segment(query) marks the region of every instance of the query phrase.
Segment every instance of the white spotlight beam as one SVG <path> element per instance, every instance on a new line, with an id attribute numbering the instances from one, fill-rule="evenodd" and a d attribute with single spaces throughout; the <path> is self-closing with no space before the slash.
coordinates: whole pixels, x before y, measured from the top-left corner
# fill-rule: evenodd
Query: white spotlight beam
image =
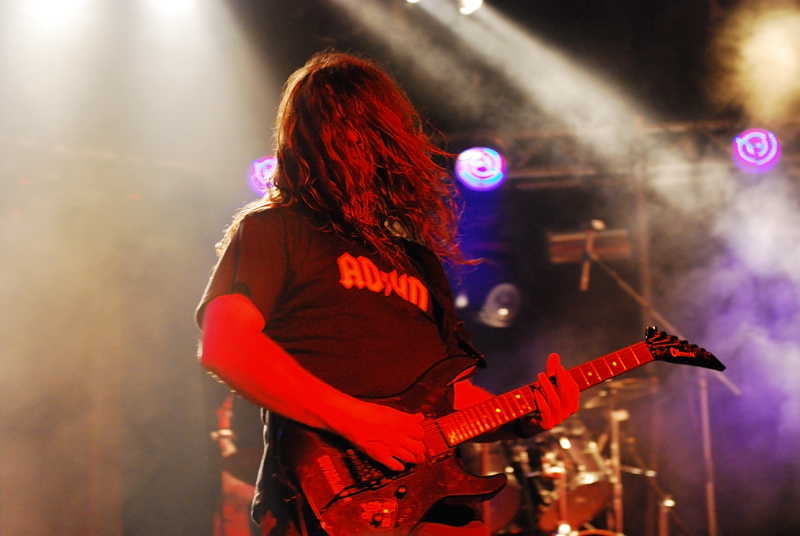
<path id="1" fill-rule="evenodd" d="M 620 156 L 629 149 L 624 139 L 632 136 L 636 111 L 618 91 L 580 67 L 563 54 L 545 45 L 489 6 L 485 6 L 470 17 L 461 17 L 453 3 L 443 0 L 427 0 L 418 5 L 450 31 L 472 52 L 494 67 L 546 114 L 563 122 L 578 133 L 579 137 L 590 144 L 599 154 L 606 156 Z"/>
<path id="2" fill-rule="evenodd" d="M 462 61 L 455 52 L 436 42 L 435 36 L 409 24 L 406 18 L 398 15 L 386 2 L 365 0 L 333 0 L 333 3 L 343 9 L 352 20 L 356 21 L 374 37 L 388 43 L 395 58 L 411 63 L 422 72 L 432 91 L 446 94 L 453 109 L 472 111 L 482 109 L 483 97 L 477 92 L 463 91 L 473 84 L 472 72 L 461 67 Z"/>

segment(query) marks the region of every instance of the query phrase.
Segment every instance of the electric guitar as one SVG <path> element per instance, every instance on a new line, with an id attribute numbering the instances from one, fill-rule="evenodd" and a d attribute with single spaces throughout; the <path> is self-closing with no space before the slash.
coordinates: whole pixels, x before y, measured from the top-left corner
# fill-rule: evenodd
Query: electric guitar
<path id="1" fill-rule="evenodd" d="M 425 434 L 426 462 L 395 472 L 363 455 L 341 437 L 290 421 L 286 423 L 279 434 L 278 447 L 283 471 L 309 504 L 324 531 L 330 536 L 407 536 L 435 503 L 445 498 L 452 501 L 487 500 L 499 492 L 507 481 L 506 475 L 476 476 L 464 470 L 455 452 L 458 445 L 537 410 L 533 394 L 537 382 L 454 412 L 448 402 L 447 387 L 461 372 L 474 364 L 473 358 L 455 357 L 441 362 L 430 369 L 409 389 L 397 397 L 369 400 L 410 413 L 422 412 L 427 417 L 422 423 Z M 644 341 L 568 370 L 582 391 L 625 372 L 655 360 L 698 366 L 721 371 L 726 367 L 706 350 L 651 327 L 647 329 Z"/>

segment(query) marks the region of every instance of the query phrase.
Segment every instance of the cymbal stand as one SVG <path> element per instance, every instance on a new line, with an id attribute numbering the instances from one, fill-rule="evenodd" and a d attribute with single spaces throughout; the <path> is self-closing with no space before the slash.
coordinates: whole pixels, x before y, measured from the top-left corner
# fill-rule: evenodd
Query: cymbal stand
<path id="1" fill-rule="evenodd" d="M 559 465 L 562 471 L 556 480 L 557 493 L 558 497 L 559 524 L 559 534 L 561 534 L 561 527 L 568 524 L 568 519 L 567 474 L 564 462 L 559 461 Z"/>
<path id="2" fill-rule="evenodd" d="M 668 494 L 659 501 L 659 536 L 669 536 L 669 515 L 675 503 Z"/>
<path id="3" fill-rule="evenodd" d="M 505 452 L 507 459 L 511 460 L 512 466 L 517 474 L 518 481 L 521 485 L 521 489 L 524 502 L 523 510 L 526 522 L 530 531 L 534 531 L 538 525 L 538 521 L 536 517 L 536 508 L 534 504 L 532 492 L 529 479 L 535 474 L 531 470 L 529 453 L 525 447 L 521 445 L 516 445 L 509 447 L 506 443 L 505 448 Z"/>
<path id="4" fill-rule="evenodd" d="M 563 460 L 556 460 L 555 463 L 543 463 L 543 468 L 542 475 L 553 480 L 556 487 L 558 519 L 557 524 L 559 534 L 563 534 L 561 528 L 566 525 L 569 526 L 568 515 L 568 476 L 566 464 Z M 570 526 L 570 530 L 575 529 Z"/>
<path id="5" fill-rule="evenodd" d="M 620 437 L 620 422 L 627 420 L 630 416 L 626 409 L 616 410 L 614 397 L 616 393 L 612 392 L 610 396 L 612 396 L 608 414 L 610 430 L 610 437 L 611 473 L 610 478 L 613 488 L 613 497 L 612 502 L 614 514 L 613 519 L 613 528 L 618 534 L 622 534 L 624 525 L 623 520 L 623 489 L 621 475 L 622 470 L 621 466 Z"/>

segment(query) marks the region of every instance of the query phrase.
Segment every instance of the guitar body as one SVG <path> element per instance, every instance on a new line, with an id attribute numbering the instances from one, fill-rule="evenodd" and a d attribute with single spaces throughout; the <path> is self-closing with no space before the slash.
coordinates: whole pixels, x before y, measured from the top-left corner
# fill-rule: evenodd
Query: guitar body
<path id="1" fill-rule="evenodd" d="M 375 535 L 402 536 L 409 534 L 435 504 L 444 498 L 457 503 L 490 499 L 503 488 L 508 478 L 502 474 L 486 477 L 473 475 L 464 469 L 454 448 L 448 448 L 427 459 L 426 463 L 409 467 L 405 472 L 394 472 L 364 456 L 339 436 L 288 421 L 281 430 L 278 442 L 279 456 L 290 480 L 299 488 L 325 531 L 331 536 Z M 447 386 L 462 372 L 475 364 L 473 359 L 458 357 L 443 361 L 431 368 L 411 387 L 398 397 L 369 400 L 410 413 L 423 413 L 429 421 L 452 413 L 452 388 Z"/>

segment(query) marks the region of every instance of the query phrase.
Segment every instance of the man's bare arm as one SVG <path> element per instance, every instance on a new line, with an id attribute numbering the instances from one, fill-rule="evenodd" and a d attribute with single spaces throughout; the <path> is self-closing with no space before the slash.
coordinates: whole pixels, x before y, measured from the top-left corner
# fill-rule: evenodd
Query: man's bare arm
<path id="1" fill-rule="evenodd" d="M 233 294 L 217 297 L 207 305 L 203 318 L 203 331 L 200 363 L 249 401 L 309 426 L 334 432 L 346 438 L 372 458 L 395 470 L 401 470 L 404 466 L 399 462 L 418 463 L 424 460 L 423 432 L 419 423 L 423 416 L 404 413 L 387 407 L 358 400 L 330 386 L 305 369 L 276 343 L 262 332 L 266 321 L 253 303 L 243 295 Z"/>

